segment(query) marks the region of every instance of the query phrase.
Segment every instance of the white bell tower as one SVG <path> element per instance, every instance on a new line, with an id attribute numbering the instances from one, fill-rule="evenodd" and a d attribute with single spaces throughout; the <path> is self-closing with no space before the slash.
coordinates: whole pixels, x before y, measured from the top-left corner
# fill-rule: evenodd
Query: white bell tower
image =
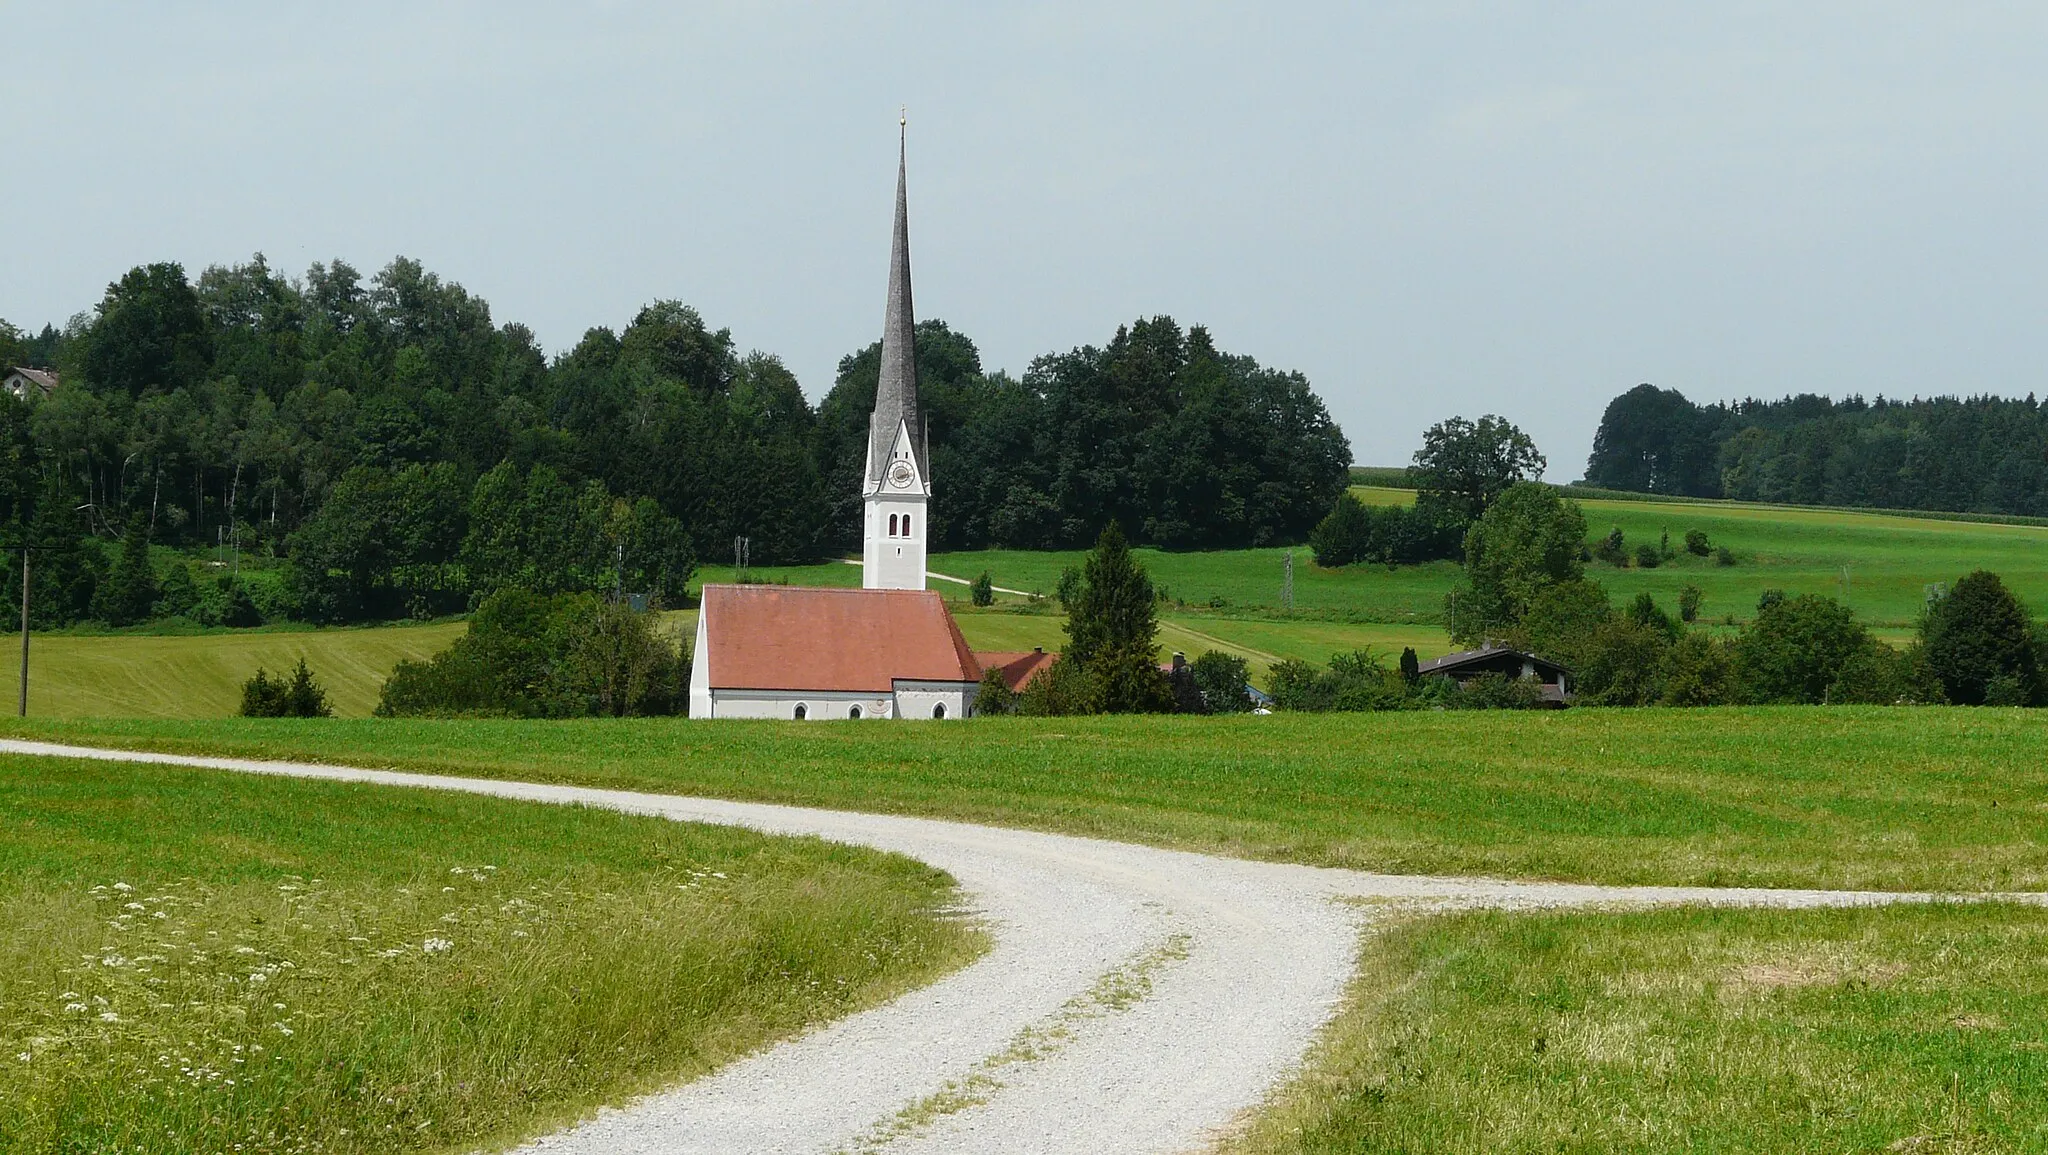
<path id="1" fill-rule="evenodd" d="M 863 482 L 864 507 L 864 587 L 874 589 L 925 589 L 926 579 L 929 499 L 932 493 L 927 439 L 918 408 L 913 314 L 908 243 L 905 150 L 901 135 L 907 135 L 907 117 L 899 121 L 899 175 L 880 371 Z"/>

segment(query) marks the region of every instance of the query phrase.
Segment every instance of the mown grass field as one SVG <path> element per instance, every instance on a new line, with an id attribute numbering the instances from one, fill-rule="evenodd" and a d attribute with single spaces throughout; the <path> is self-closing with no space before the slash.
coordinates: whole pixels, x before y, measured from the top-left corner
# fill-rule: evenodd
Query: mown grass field
<path id="1" fill-rule="evenodd" d="M 1866 623 L 1897 628 L 1916 623 L 1929 583 L 1949 582 L 1978 567 L 1996 571 L 2037 616 L 2048 616 L 2048 527 L 1935 520 L 1895 515 L 1716 502 L 1684 503 L 1596 499 L 1580 501 L 1593 539 L 1616 527 L 1622 529 L 1630 550 L 1642 543 L 1656 545 L 1667 531 L 1678 557 L 1654 569 L 1618 568 L 1595 562 L 1587 570 L 1620 602 L 1647 591 L 1668 607 L 1675 606 L 1678 592 L 1686 584 L 1698 585 L 1705 594 L 1702 618 L 1748 620 L 1763 589 L 1781 589 L 1789 595 L 1816 593 L 1844 599 Z M 1727 545 L 1739 560 L 1729 568 L 1683 552 L 1683 538 L 1690 528 L 1706 531 L 1713 546 Z M 1404 505 L 1414 500 L 1412 490 L 1355 489 L 1364 501 Z"/>
<path id="2" fill-rule="evenodd" d="M 303 656 L 322 682 L 338 715 L 368 717 L 386 677 L 399 660 L 424 658 L 447 647 L 467 627 L 460 622 L 350 629 L 219 631 L 175 636 L 50 634 L 31 637 L 30 714 L 39 717 L 118 716 L 184 718 L 228 716 L 239 710 L 242 685 L 261 665 L 274 674 L 288 670 Z M 18 649 L 9 648 L 0 665 L 0 701 L 11 709 L 19 695 Z"/>
<path id="3" fill-rule="evenodd" d="M 11 1153 L 364 1152 L 476 1150 L 561 1124 L 598 1105 L 695 1075 L 770 1040 L 890 997 L 964 962 L 980 949 L 978 932 L 942 914 L 955 892 L 944 875 L 901 858 L 843 846 L 586 810 L 433 793 L 146 766 L 0 756 L 0 1149 Z"/>
<path id="4" fill-rule="evenodd" d="M 1229 1155 L 1354 1155 L 1425 1151 L 1459 1155 L 1639 1152 L 2021 1152 L 2048 1149 L 2048 968 L 2048 912 L 2031 906 L 1947 905 L 1823 911 L 1676 910 L 1635 913 L 1458 914 L 1408 921 L 1370 937 L 1350 998 L 1299 1078 L 1225 1150 Z"/>
<path id="5" fill-rule="evenodd" d="M 1950 708 L 1791 708 L 1728 709 L 1039 719 L 989 718 L 963 724 L 729 723 L 659 719 L 562 722 L 369 720 L 35 721 L 0 726 L 9 735 L 197 753 L 290 758 L 960 818 L 1261 858 L 1412 873 L 1479 874 L 1616 883 L 1813 886 L 1952 890 L 2048 889 L 2048 717 L 2033 711 Z"/>

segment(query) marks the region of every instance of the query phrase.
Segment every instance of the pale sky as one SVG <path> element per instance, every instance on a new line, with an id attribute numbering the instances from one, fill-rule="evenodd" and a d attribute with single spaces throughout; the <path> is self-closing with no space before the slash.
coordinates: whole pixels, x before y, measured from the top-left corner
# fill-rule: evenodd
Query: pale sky
<path id="1" fill-rule="evenodd" d="M 1579 477 L 1605 402 L 1643 380 L 1704 400 L 1788 394 L 2042 393 L 2048 343 L 2048 7 L 2037 3 L 1361 4 L 643 5 L 37 4 L 1 0 L 0 316 L 31 329 L 94 305 L 108 282 L 138 262 L 180 260 L 191 274 L 262 251 L 285 272 L 338 256 L 370 274 L 401 253 L 490 300 L 497 321 L 524 321 L 557 353 L 595 324 L 621 328 L 645 301 L 678 297 L 750 348 L 781 354 L 815 399 L 829 387 L 838 357 L 880 336 L 899 105 L 909 105 L 911 226 L 917 309 L 973 336 L 989 368 L 1021 373 L 1036 354 L 1107 341 L 1119 323 L 1155 313 L 1209 326 L 1222 347 L 1309 376 L 1367 465 L 1405 463 L 1425 426 L 1452 414 L 1502 413 L 1534 435 L 1558 481 Z"/>

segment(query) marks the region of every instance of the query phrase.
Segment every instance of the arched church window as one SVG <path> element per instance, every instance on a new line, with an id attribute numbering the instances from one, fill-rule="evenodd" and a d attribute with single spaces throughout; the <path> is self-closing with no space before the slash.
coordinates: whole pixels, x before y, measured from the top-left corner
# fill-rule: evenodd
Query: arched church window
<path id="1" fill-rule="evenodd" d="M 890 537 L 898 536 L 898 515 L 892 513 L 889 517 L 889 526 L 888 533 Z"/>
<path id="2" fill-rule="evenodd" d="M 799 721 L 807 720 L 807 705 L 800 703 L 794 708 L 793 719 Z"/>
<path id="3" fill-rule="evenodd" d="M 903 536 L 907 537 L 911 536 L 911 515 L 903 514 Z"/>
<path id="4" fill-rule="evenodd" d="M 855 720 L 861 719 L 863 715 L 861 709 L 857 704 L 850 708 L 848 718 Z"/>
<path id="5" fill-rule="evenodd" d="M 946 717 L 946 708 L 944 703 L 936 703 L 933 708 L 932 718 L 942 720 Z"/>

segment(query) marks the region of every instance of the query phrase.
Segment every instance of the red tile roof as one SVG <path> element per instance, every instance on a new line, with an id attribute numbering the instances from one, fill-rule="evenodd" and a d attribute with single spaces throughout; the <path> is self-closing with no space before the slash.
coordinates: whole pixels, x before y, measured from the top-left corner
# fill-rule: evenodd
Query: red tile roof
<path id="1" fill-rule="evenodd" d="M 938 593 L 930 591 L 721 585 L 703 587 L 701 628 L 707 631 L 708 681 L 714 689 L 796 690 L 888 693 L 896 680 L 978 682 L 982 671 Z"/>
<path id="2" fill-rule="evenodd" d="M 1021 692 L 1032 680 L 1058 660 L 1060 655 L 1039 650 L 1023 652 L 975 652 L 973 656 L 984 670 L 996 669 L 1001 671 L 1006 685 L 1012 692 Z"/>

